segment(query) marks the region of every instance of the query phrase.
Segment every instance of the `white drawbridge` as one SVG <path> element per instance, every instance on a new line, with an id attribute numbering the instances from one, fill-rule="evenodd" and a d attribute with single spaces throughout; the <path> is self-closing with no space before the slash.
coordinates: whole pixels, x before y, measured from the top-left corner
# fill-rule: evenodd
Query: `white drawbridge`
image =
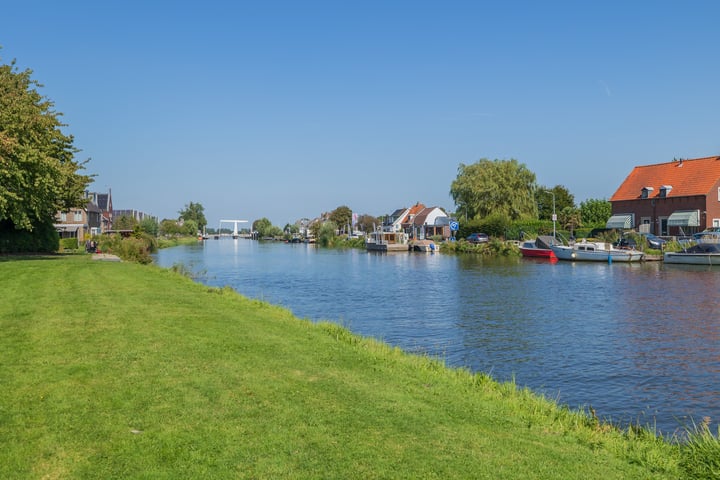
<path id="1" fill-rule="evenodd" d="M 219 232 L 222 228 L 223 223 L 233 223 L 234 225 L 233 234 L 232 232 L 233 238 L 238 238 L 239 234 L 238 229 L 238 224 L 243 223 L 248 223 L 248 221 L 246 220 L 220 220 L 219 228 Z"/>

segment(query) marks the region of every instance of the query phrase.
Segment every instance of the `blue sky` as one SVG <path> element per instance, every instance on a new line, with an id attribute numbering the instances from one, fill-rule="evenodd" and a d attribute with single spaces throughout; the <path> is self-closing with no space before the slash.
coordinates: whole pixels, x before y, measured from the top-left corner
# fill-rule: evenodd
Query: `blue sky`
<path id="1" fill-rule="evenodd" d="M 380 215 L 418 202 L 454 210 L 449 190 L 460 163 L 470 164 L 480 159 L 517 159 L 535 173 L 541 186 L 565 185 L 579 202 L 589 198 L 609 198 L 635 165 L 720 154 L 720 63 L 718 59 L 720 3 L 712 1 L 593 1 L 553 2 L 519 1 L 203 1 L 25 1 L 3 5 L 0 39 L 2 64 L 15 59 L 20 69 L 30 68 L 63 117 L 95 180 L 91 190 L 112 191 L 115 208 L 137 208 L 162 218 L 173 218 L 190 201 L 202 203 L 211 227 L 224 217 L 252 220 L 267 216 L 278 227 L 344 205 L 361 214 Z"/>

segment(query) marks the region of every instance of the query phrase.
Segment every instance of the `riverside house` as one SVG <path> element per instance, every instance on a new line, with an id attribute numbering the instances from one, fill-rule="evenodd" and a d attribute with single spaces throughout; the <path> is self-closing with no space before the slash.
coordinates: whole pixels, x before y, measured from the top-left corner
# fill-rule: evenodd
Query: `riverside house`
<path id="1" fill-rule="evenodd" d="M 670 162 L 635 167 L 610 199 L 613 214 L 606 224 L 607 228 L 636 229 L 641 232 L 647 232 L 662 236 L 681 236 L 701 231 L 709 227 L 720 227 L 720 156 L 692 159 L 676 159 Z"/>
<path id="2" fill-rule="evenodd" d="M 79 245 L 88 235 L 97 235 L 109 230 L 112 228 L 112 197 L 110 191 L 106 194 L 101 194 L 94 192 L 85 192 L 84 196 L 87 200 L 85 207 L 72 209 L 64 212 L 57 212 L 55 219 L 54 227 L 58 231 L 60 238 L 76 238 Z"/>
<path id="3" fill-rule="evenodd" d="M 423 204 L 419 202 L 409 208 L 403 208 L 395 210 L 392 214 L 386 216 L 383 225 L 383 230 L 387 232 L 403 232 L 408 234 L 412 238 L 426 238 L 435 235 L 440 235 L 444 238 L 449 238 L 450 234 L 449 223 L 450 219 L 444 210 L 438 207 L 427 207 Z"/>

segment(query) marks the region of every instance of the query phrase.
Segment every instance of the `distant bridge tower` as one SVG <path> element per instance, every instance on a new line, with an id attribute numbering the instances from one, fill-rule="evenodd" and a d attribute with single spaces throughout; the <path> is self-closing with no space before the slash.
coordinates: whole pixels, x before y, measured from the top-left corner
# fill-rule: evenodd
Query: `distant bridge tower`
<path id="1" fill-rule="evenodd" d="M 234 225 L 233 233 L 232 234 L 233 238 L 237 239 L 239 235 L 238 228 L 238 224 L 241 223 L 248 223 L 248 221 L 246 220 L 220 220 L 220 225 L 219 230 L 223 229 L 222 228 L 222 224 L 225 223 L 233 223 Z"/>

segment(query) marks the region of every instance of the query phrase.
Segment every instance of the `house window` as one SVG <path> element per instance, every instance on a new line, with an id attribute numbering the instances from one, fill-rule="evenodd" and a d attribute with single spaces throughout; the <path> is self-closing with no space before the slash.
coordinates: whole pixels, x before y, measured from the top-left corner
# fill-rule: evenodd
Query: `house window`
<path id="1" fill-rule="evenodd" d="M 667 197 L 673 187 L 669 185 L 663 185 L 660 189 L 660 197 Z"/>
<path id="2" fill-rule="evenodd" d="M 82 211 L 78 210 L 77 209 L 74 213 L 74 220 L 77 221 L 82 221 Z"/>
<path id="3" fill-rule="evenodd" d="M 712 221 L 712 226 L 715 227 L 720 227 L 720 219 L 714 218 Z"/>
<path id="4" fill-rule="evenodd" d="M 718 187 L 718 201 L 720 201 L 720 187 Z"/>
<path id="5" fill-rule="evenodd" d="M 649 198 L 650 194 L 654 189 L 655 188 L 647 186 L 649 187 L 643 187 L 641 193 L 641 198 L 645 199 Z M 719 194 L 720 196 L 720 191 Z"/>
<path id="6" fill-rule="evenodd" d="M 60 215 L 60 219 L 62 222 L 66 222 L 67 220 L 67 213 L 63 212 L 62 211 Z"/>

